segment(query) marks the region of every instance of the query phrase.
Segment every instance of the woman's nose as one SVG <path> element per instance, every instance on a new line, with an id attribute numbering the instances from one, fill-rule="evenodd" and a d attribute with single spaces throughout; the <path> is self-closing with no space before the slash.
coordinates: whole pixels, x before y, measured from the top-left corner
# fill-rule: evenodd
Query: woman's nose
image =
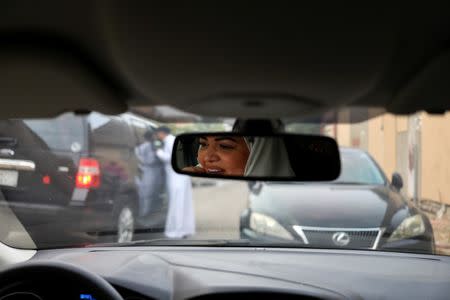
<path id="1" fill-rule="evenodd" d="M 219 160 L 219 156 L 217 155 L 216 151 L 213 147 L 209 147 L 207 151 L 205 156 L 205 160 L 209 162 L 214 162 Z"/>

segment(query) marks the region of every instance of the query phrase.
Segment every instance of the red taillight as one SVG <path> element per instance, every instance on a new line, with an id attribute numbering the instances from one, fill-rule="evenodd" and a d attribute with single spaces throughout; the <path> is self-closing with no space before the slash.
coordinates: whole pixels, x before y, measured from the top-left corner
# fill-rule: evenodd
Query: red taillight
<path id="1" fill-rule="evenodd" d="M 51 184 L 51 177 L 48 175 L 46 175 L 42 177 L 42 183 L 46 185 L 47 185 Z"/>
<path id="2" fill-rule="evenodd" d="M 99 163 L 96 159 L 86 158 L 81 158 L 79 164 L 78 172 L 76 176 L 76 188 L 96 188 L 100 186 L 100 170 Z"/>

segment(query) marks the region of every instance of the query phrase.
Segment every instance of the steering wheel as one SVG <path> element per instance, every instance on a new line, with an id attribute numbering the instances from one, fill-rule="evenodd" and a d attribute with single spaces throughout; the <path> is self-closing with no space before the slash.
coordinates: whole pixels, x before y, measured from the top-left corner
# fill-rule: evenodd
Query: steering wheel
<path id="1" fill-rule="evenodd" d="M 106 280 L 99 276 L 76 266 L 70 264 L 52 261 L 37 261 L 17 264 L 0 271 L 0 300 L 31 299 L 68 299 L 109 300 L 124 300 L 121 296 Z"/>

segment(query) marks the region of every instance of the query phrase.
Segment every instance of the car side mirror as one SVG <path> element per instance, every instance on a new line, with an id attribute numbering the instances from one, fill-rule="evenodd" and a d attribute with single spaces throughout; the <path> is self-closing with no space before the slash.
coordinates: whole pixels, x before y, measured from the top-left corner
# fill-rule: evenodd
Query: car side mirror
<path id="1" fill-rule="evenodd" d="M 403 180 L 400 174 L 396 172 L 392 175 L 391 185 L 399 191 L 402 189 L 403 185 Z"/>

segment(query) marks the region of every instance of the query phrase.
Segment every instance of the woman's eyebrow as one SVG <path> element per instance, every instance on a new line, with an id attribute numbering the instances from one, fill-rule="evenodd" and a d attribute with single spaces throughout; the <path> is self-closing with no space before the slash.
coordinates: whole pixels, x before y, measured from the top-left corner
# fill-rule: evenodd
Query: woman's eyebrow
<path id="1" fill-rule="evenodd" d="M 218 137 L 214 139 L 216 140 L 215 141 L 231 140 L 232 141 L 236 143 L 237 143 L 237 140 L 231 137 Z"/>

